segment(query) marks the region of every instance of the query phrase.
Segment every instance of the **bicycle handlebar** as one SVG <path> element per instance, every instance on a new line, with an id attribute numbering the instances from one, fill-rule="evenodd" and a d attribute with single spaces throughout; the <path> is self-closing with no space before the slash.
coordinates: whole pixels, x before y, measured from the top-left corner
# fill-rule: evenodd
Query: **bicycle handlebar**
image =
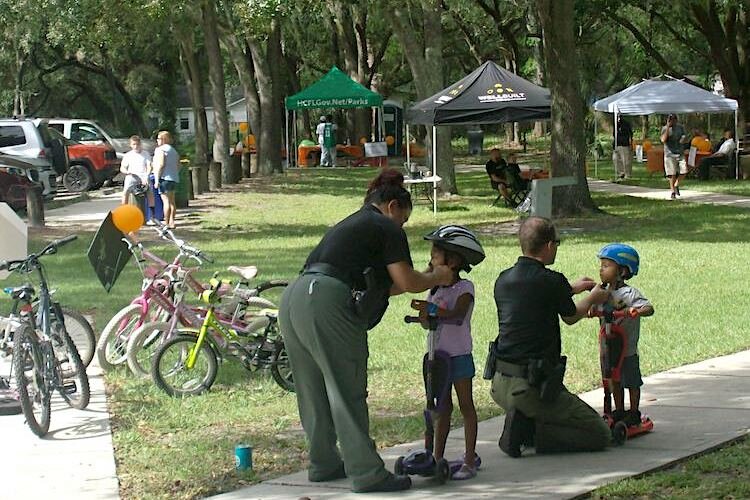
<path id="1" fill-rule="evenodd" d="M 199 249 L 186 244 L 184 241 L 176 237 L 172 231 L 167 225 L 159 221 L 154 221 L 155 223 L 154 228 L 162 239 L 168 240 L 180 249 L 180 251 L 189 256 L 194 258 L 200 262 L 205 261 L 211 263 L 215 261 Z"/>
<path id="2" fill-rule="evenodd" d="M 77 239 L 77 235 L 73 234 L 59 240 L 54 240 L 51 242 L 38 253 L 31 253 L 25 259 L 12 260 L 8 260 L 0 262 L 0 270 L 6 270 L 13 272 L 20 270 L 26 272 L 30 272 L 31 268 L 28 266 L 42 256 L 56 253 L 58 248 Z"/>

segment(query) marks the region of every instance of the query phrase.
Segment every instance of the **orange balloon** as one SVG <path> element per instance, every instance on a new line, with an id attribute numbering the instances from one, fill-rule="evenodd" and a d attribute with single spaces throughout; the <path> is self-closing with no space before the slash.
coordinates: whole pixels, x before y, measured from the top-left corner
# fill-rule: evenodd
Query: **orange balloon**
<path id="1" fill-rule="evenodd" d="M 238 126 L 240 132 L 244 134 L 247 132 L 248 128 L 248 123 L 246 122 L 240 122 Z"/>
<path id="2" fill-rule="evenodd" d="M 388 146 L 394 145 L 393 144 L 395 143 L 395 139 L 393 136 L 389 135 L 385 137 L 385 141 Z"/>
<path id="3" fill-rule="evenodd" d="M 118 229 L 124 233 L 129 233 L 138 230 L 145 222 L 143 213 L 137 206 L 126 204 L 116 208 L 111 212 L 113 224 Z"/>

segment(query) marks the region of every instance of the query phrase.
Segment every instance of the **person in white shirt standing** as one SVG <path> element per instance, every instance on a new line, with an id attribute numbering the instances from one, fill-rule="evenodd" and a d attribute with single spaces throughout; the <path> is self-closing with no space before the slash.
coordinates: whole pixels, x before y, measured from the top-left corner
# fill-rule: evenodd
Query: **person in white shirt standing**
<path id="1" fill-rule="evenodd" d="M 130 148 L 132 149 L 123 156 L 120 167 L 120 172 L 125 174 L 124 185 L 122 196 L 122 204 L 128 203 L 128 193 L 138 184 L 148 187 L 148 177 L 151 172 L 151 157 L 149 153 L 142 149 L 141 138 L 137 135 L 130 136 Z M 147 200 L 150 207 L 154 207 L 154 194 L 149 188 L 147 191 Z"/>
<path id="2" fill-rule="evenodd" d="M 321 116 L 320 121 L 316 128 L 316 133 L 318 137 L 318 143 L 321 149 L 321 157 L 320 166 L 328 166 L 333 167 L 336 163 L 336 136 L 337 126 L 332 122 L 331 117 Z"/>
<path id="3" fill-rule="evenodd" d="M 714 165 L 720 165 L 731 164 L 731 156 L 733 155 L 736 148 L 736 144 L 734 140 L 733 133 L 730 129 L 724 129 L 724 140 L 718 150 L 708 157 L 702 159 L 699 165 L 699 172 L 698 176 L 700 180 L 708 180 L 710 176 L 710 167 Z M 732 168 L 730 168 L 729 177 L 734 179 L 735 173 Z"/>

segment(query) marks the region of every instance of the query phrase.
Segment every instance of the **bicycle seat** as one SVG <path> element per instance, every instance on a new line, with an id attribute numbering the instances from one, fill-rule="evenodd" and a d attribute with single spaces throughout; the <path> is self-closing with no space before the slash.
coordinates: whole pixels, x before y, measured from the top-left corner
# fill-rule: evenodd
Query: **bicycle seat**
<path id="1" fill-rule="evenodd" d="M 230 266 L 226 269 L 229 271 L 237 274 L 246 280 L 250 280 L 254 278 L 258 274 L 258 270 L 256 266 L 247 266 L 243 267 L 237 266 Z"/>
<path id="2" fill-rule="evenodd" d="M 35 292 L 34 287 L 30 284 L 26 284 L 18 287 L 10 287 L 4 288 L 4 292 L 9 295 L 10 295 L 13 300 L 17 300 L 22 299 L 28 297 L 28 298 L 33 297 Z"/>

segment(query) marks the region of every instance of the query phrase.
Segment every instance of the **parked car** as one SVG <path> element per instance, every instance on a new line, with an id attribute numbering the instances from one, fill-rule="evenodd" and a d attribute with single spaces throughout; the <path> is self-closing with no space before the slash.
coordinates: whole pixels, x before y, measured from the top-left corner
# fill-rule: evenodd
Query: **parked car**
<path id="1" fill-rule="evenodd" d="M 12 156 L 0 154 L 0 202 L 5 202 L 15 210 L 24 209 L 26 206 L 26 190 L 32 184 L 33 178 L 38 171 L 33 165 L 29 163 Z"/>
<path id="2" fill-rule="evenodd" d="M 31 164 L 36 171 L 36 178 L 44 186 L 43 196 L 48 199 L 53 198 L 57 191 L 56 176 L 66 173 L 69 159 L 63 142 L 53 139 L 44 120 L 36 120 L 9 118 L 9 119 L 0 119 L 0 153 L 17 157 Z"/>
<path id="3" fill-rule="evenodd" d="M 65 138 L 56 128 L 49 128 L 50 134 L 62 141 L 66 145 L 70 163 L 68 170 L 63 176 L 62 180 L 66 189 L 71 192 L 83 192 L 93 188 L 98 188 L 105 182 L 113 178 L 118 174 L 120 162 L 117 157 L 114 149 L 108 144 L 85 144 Z"/>
<path id="4" fill-rule="evenodd" d="M 115 149 L 117 157 L 121 159 L 124 154 L 130 150 L 129 143 L 129 137 L 114 137 L 98 124 L 95 121 L 82 119 L 58 118 L 48 118 L 49 127 L 56 129 L 67 138 L 73 140 L 86 144 L 100 144 L 107 143 Z M 148 139 L 141 139 L 142 147 L 152 154 L 156 146 L 155 141 Z"/>

